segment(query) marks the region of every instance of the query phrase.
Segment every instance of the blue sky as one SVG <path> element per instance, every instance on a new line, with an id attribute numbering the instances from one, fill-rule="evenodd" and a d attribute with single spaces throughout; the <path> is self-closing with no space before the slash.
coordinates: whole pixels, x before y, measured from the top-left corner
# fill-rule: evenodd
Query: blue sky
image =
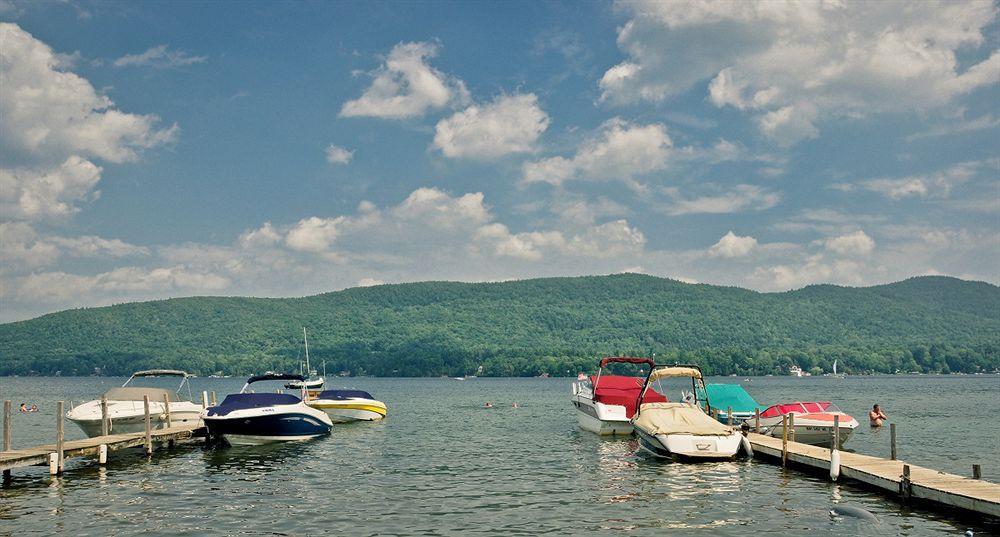
<path id="1" fill-rule="evenodd" d="M 706 1 L 663 3 L 369 3 L 365 2 L 113 3 L 0 1 L 0 118 L 0 320 L 15 320 L 72 307 L 191 295 L 297 296 L 361 285 L 440 279 L 471 281 L 635 271 L 691 281 L 778 291 L 818 283 L 866 286 L 925 273 L 1000 282 L 1000 192 L 998 150 L 1000 60 L 996 4 L 988 2 L 734 4 Z"/>

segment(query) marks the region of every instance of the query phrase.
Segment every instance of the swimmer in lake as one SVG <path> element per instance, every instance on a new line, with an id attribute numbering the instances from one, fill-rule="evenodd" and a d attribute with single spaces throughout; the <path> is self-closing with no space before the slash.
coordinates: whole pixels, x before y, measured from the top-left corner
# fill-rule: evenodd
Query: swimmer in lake
<path id="1" fill-rule="evenodd" d="M 490 402 L 486 402 L 484 406 L 484 408 L 493 408 L 493 404 Z"/>
<path id="2" fill-rule="evenodd" d="M 874 404 L 873 409 L 869 412 L 869 416 L 870 422 L 871 427 L 881 427 L 888 418 L 880 408 L 879 404 Z"/>

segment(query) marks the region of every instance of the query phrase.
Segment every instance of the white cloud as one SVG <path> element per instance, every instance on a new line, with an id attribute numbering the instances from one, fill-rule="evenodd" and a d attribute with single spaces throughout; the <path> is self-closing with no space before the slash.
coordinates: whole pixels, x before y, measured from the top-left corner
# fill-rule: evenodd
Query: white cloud
<path id="1" fill-rule="evenodd" d="M 986 167 L 986 162 L 980 161 L 960 163 L 943 170 L 934 173 L 897 178 L 881 178 L 862 182 L 857 185 L 867 190 L 881 194 L 890 199 L 896 200 L 911 196 L 928 197 L 926 196 L 948 197 L 954 187 L 967 181 L 978 174 L 980 170 Z"/>
<path id="2" fill-rule="evenodd" d="M 875 248 L 875 244 L 874 240 L 861 230 L 852 233 L 828 239 L 825 242 L 826 249 L 841 255 L 846 256 L 868 255 L 872 253 Z"/>
<path id="3" fill-rule="evenodd" d="M 617 117 L 602 124 L 600 135 L 585 140 L 578 148 L 574 156 L 568 159 L 560 156 L 525 163 L 522 168 L 524 183 L 545 182 L 557 185 L 570 179 L 617 180 L 635 187 L 634 177 L 666 168 L 672 145 L 671 140 L 662 124 L 634 125 Z"/>
<path id="4" fill-rule="evenodd" d="M 667 214 L 675 216 L 689 214 L 724 214 L 752 210 L 759 211 L 772 208 L 780 202 L 781 195 L 758 186 L 746 184 L 737 184 L 730 191 L 715 195 L 709 195 L 684 199 L 677 188 L 667 188 L 663 190 L 674 199 L 663 209 Z"/>
<path id="5" fill-rule="evenodd" d="M 126 55 L 114 60 L 113 65 L 117 67 L 140 66 L 146 66 L 158 69 L 166 69 L 180 67 L 205 62 L 209 58 L 206 56 L 192 56 L 183 51 L 174 50 L 170 50 L 167 45 L 158 45 L 138 54 L 132 54 Z"/>
<path id="6" fill-rule="evenodd" d="M 374 278 L 363 278 L 357 281 L 357 287 L 365 287 L 381 285 L 385 284 L 386 282 L 382 280 Z"/>
<path id="7" fill-rule="evenodd" d="M 631 19 L 619 30 L 618 45 L 627 58 L 607 71 L 599 83 L 602 101 L 618 104 L 663 100 L 711 79 L 708 98 L 718 107 L 729 106 L 754 114 L 762 133 L 786 146 L 818 135 L 817 123 L 831 117 L 863 117 L 875 113 L 925 111 L 946 105 L 963 95 L 999 80 L 1000 56 L 983 32 L 995 21 L 996 11 L 991 1 L 911 3 L 903 12 L 892 2 L 792 2 L 734 3 L 723 0 L 694 0 L 682 4 L 643 0 L 617 4 Z M 966 68 L 955 55 L 959 50 L 979 58 Z"/>
<path id="8" fill-rule="evenodd" d="M 437 56 L 439 48 L 436 44 L 424 42 L 399 43 L 390 52 L 385 64 L 375 71 L 372 83 L 358 99 L 345 102 L 340 111 L 341 117 L 374 117 L 388 119 L 403 119 L 421 116 L 431 110 L 441 109 L 450 104 L 460 104 L 468 101 L 469 95 L 462 81 L 446 75 L 430 66 L 426 60 Z"/>
<path id="9" fill-rule="evenodd" d="M 47 162 L 62 162 L 72 155 L 98 158 L 117 163 L 136 159 L 140 150 L 163 144 L 174 139 L 177 133 L 177 126 L 162 130 L 156 130 L 157 116 L 128 114 L 117 110 L 109 97 L 99 94 L 87 80 L 73 73 L 60 69 L 60 61 L 49 46 L 33 37 L 15 24 L 0 22 L 0 39 L 3 43 L 3 61 L 0 65 L 0 73 L 4 86 L 0 107 L 0 153 L 16 161 Z"/>
<path id="10" fill-rule="evenodd" d="M 932 128 L 906 136 L 905 140 L 909 142 L 920 139 L 953 135 L 992 129 L 1000 127 L 1000 118 L 994 117 L 993 114 L 986 114 L 977 118 L 959 121 Z"/>
<path id="11" fill-rule="evenodd" d="M 101 177 L 101 168 L 89 161 L 74 155 L 55 168 L 29 169 L 8 169 L 0 168 L 0 213 L 4 219 L 36 219 L 69 216 L 78 211 L 77 203 L 95 198 L 100 194 L 94 189 Z"/>
<path id="12" fill-rule="evenodd" d="M 392 209 L 391 213 L 401 220 L 422 222 L 439 229 L 453 229 L 457 227 L 467 227 L 468 223 L 476 224 L 484 222 L 491 218 L 488 208 L 484 204 L 484 197 L 482 193 L 469 193 L 456 198 L 438 189 L 424 187 L 414 191 L 400 204 Z"/>
<path id="13" fill-rule="evenodd" d="M 449 158 L 465 158 L 483 160 L 493 160 L 508 154 L 533 152 L 536 140 L 549 126 L 549 117 L 538 105 L 537 97 L 533 94 L 501 95 L 487 105 L 473 105 L 437 123 L 433 146 Z"/>
<path id="14" fill-rule="evenodd" d="M 311 252 L 323 252 L 329 250 L 330 246 L 340 233 L 339 226 L 347 220 L 343 216 L 334 218 L 326 218 L 312 217 L 300 220 L 288 233 L 285 239 L 286 245 L 295 250 Z"/>
<path id="15" fill-rule="evenodd" d="M 327 162 L 331 164 L 348 164 L 352 159 L 354 154 L 354 150 L 348 150 L 331 143 L 326 149 L 325 152 Z"/>
<path id="16" fill-rule="evenodd" d="M 748 255 L 756 249 L 758 245 L 757 240 L 750 236 L 738 236 L 730 230 L 727 234 L 721 237 L 719 241 L 709 248 L 707 252 L 710 257 L 723 257 L 727 258 L 742 257 Z"/>

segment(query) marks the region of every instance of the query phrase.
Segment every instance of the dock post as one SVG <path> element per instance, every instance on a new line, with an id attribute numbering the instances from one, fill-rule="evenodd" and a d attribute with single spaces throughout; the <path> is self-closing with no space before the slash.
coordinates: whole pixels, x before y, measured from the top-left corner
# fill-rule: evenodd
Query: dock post
<path id="1" fill-rule="evenodd" d="M 172 428 L 172 423 L 170 409 L 169 398 L 168 394 L 164 394 L 163 399 L 165 415 L 166 415 L 166 424 L 167 428 Z"/>
<path id="2" fill-rule="evenodd" d="M 147 456 L 152 454 L 151 429 L 150 406 L 149 395 L 143 395 L 144 409 L 145 441 L 144 445 Z"/>
<path id="3" fill-rule="evenodd" d="M 759 408 L 755 408 L 755 432 L 759 435 L 761 431 L 760 426 L 760 412 Z"/>
<path id="4" fill-rule="evenodd" d="M 212 390 L 211 395 L 211 406 L 217 406 L 216 392 Z"/>
<path id="5" fill-rule="evenodd" d="M 904 463 L 902 470 L 902 477 L 900 483 L 900 492 L 901 496 L 905 499 L 909 499 L 911 492 L 910 470 L 910 466 Z"/>
<path id="6" fill-rule="evenodd" d="M 207 391 L 203 391 L 202 393 L 202 397 L 203 409 L 208 407 L 209 405 L 208 393 Z"/>
<path id="7" fill-rule="evenodd" d="M 98 459 L 99 465 L 105 465 L 107 462 L 108 447 L 107 444 L 102 444 L 98 446 Z"/>
<path id="8" fill-rule="evenodd" d="M 11 425 L 12 417 L 11 409 L 12 403 L 9 399 L 4 401 L 3 418 L 3 451 L 10 451 L 12 446 L 11 430 L 12 424 Z M 3 470 L 3 481 L 8 482 L 11 478 L 11 474 L 10 470 Z"/>
<path id="9" fill-rule="evenodd" d="M 718 421 L 718 410 L 717 408 L 713 408 L 711 414 L 713 419 L 717 421 Z"/>
<path id="10" fill-rule="evenodd" d="M 788 445 L 788 428 L 789 414 L 782 415 L 782 466 L 785 467 L 787 463 Z"/>
<path id="11" fill-rule="evenodd" d="M 897 446 L 896 427 L 896 423 L 890 423 L 890 432 L 891 454 L 891 460 L 897 460 Z"/>
<path id="12" fill-rule="evenodd" d="M 833 449 L 839 449 L 840 440 L 839 439 L 839 415 L 834 414 L 833 437 Z"/>
<path id="13" fill-rule="evenodd" d="M 973 464 L 972 469 L 973 467 L 973 479 L 977 479 L 975 480 L 981 479 L 981 465 L 977 464 Z"/>
<path id="14" fill-rule="evenodd" d="M 727 409 L 727 425 L 731 426 L 733 425 L 733 421 L 732 408 L 730 405 Z"/>
<path id="15" fill-rule="evenodd" d="M 57 401 L 57 424 L 56 435 L 57 463 L 57 474 L 62 474 L 64 467 L 64 401 Z"/>
<path id="16" fill-rule="evenodd" d="M 101 436 L 107 436 L 110 432 L 110 427 L 108 409 L 108 404 L 107 400 L 106 395 L 101 395 Z"/>
<path id="17" fill-rule="evenodd" d="M 789 428 L 788 436 L 790 442 L 795 442 L 795 433 L 794 418 L 794 414 L 788 414 L 788 430 Z"/>

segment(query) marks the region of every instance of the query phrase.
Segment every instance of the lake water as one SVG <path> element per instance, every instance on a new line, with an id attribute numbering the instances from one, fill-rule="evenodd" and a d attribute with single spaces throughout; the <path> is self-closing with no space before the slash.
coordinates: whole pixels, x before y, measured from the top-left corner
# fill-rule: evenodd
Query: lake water
<path id="1" fill-rule="evenodd" d="M 47 477 L 45 468 L 15 469 L 13 484 L 0 490 L 0 535 L 291 535 L 314 534 L 377 535 L 753 535 L 961 535 L 971 527 L 980 535 L 1000 532 L 998 523 L 907 507 L 876 493 L 756 461 L 691 464 L 664 462 L 645 456 L 631 439 L 603 439 L 578 429 L 569 399 L 571 379 L 397 379 L 339 378 L 328 386 L 364 389 L 388 403 L 389 417 L 384 422 L 337 425 L 331 436 L 303 443 L 236 448 L 187 445 L 157 452 L 148 462 L 141 454 L 113 453 L 106 469 L 80 459 L 68 461 L 68 471 L 60 478 Z M 864 454 L 889 455 L 889 430 L 870 430 L 865 413 L 877 401 L 898 426 L 900 459 L 968 476 L 974 463 L 982 464 L 985 479 L 1000 481 L 1000 376 L 848 377 L 844 379 L 756 377 L 743 384 L 762 403 L 784 400 L 832 400 L 863 423 L 846 447 Z M 53 441 L 56 399 L 80 403 L 124 381 L 110 378 L 0 378 L 0 399 L 38 403 L 41 412 L 14 415 L 14 442 L 16 448 Z M 829 515 L 830 506 L 837 502 L 865 507 L 879 518 L 877 525 Z M 230 393 L 240 390 L 242 379 L 192 379 L 196 400 L 202 390 Z M 67 422 L 67 438 L 82 437 L 74 424 Z M 708 382 L 736 382 L 744 379 L 726 378 Z"/>

